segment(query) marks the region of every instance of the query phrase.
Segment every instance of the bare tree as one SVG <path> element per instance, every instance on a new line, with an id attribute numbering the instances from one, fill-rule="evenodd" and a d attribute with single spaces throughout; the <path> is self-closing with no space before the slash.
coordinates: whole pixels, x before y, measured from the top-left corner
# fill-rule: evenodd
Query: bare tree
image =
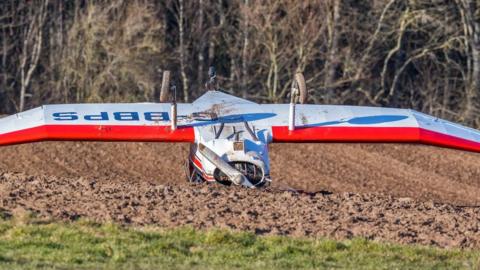
<path id="1" fill-rule="evenodd" d="M 206 46 L 205 33 L 204 18 L 205 16 L 204 11 L 205 9 L 204 4 L 205 6 L 204 0 L 198 0 L 198 16 L 197 31 L 200 36 L 200 37 L 198 41 L 198 51 L 197 55 L 198 59 L 197 76 L 197 81 L 201 83 L 204 81 L 205 72 L 204 69 L 205 61 L 205 57 L 204 53 Z"/>
<path id="2" fill-rule="evenodd" d="M 467 78 L 466 93 L 465 106 L 463 116 L 466 121 L 470 120 L 474 118 L 474 112 L 478 113 L 477 108 L 477 99 L 480 89 L 480 17 L 479 13 L 480 9 L 476 0 L 457 0 L 456 2 L 462 18 L 465 43 L 468 52 L 467 63 Z"/>
<path id="3" fill-rule="evenodd" d="M 340 22 L 340 18 L 341 0 L 331 0 L 329 4 L 329 8 L 327 17 L 328 41 L 328 49 L 325 67 L 326 72 L 325 77 L 325 91 L 326 89 L 325 97 L 326 101 L 330 103 L 332 94 L 330 85 L 332 85 L 336 78 L 336 72 L 338 59 L 339 49 L 339 41 L 341 34 L 340 28 L 339 26 Z"/>
<path id="4" fill-rule="evenodd" d="M 63 61 L 59 67 L 61 76 L 64 80 L 63 86 L 66 90 L 66 96 L 72 95 L 77 102 L 86 101 L 94 102 L 103 101 L 139 100 L 146 101 L 153 100 L 159 78 L 158 69 L 165 64 L 163 54 L 165 46 L 161 37 L 163 30 L 162 21 L 157 19 L 157 12 L 154 5 L 146 1 L 142 4 L 137 4 L 122 0 L 115 0 L 107 3 L 97 4 L 90 4 L 81 12 L 77 15 L 78 19 L 68 30 L 66 45 L 63 51 Z"/>
<path id="5" fill-rule="evenodd" d="M 321 49 L 321 38 L 325 28 L 322 18 L 326 8 L 322 2 L 316 3 L 304 2 L 306 3 L 286 1 L 269 1 L 253 4 L 248 7 L 246 20 L 247 19 L 252 27 L 251 36 L 251 41 L 255 40 L 255 44 L 251 45 L 261 47 L 264 51 L 258 51 L 258 56 L 254 58 L 262 63 L 256 73 L 266 78 L 264 85 L 267 93 L 266 98 L 271 101 L 277 102 L 283 99 L 287 93 L 290 86 L 295 71 L 303 71 L 318 59 Z M 314 78 L 318 77 L 318 74 L 307 74 Z M 281 14 L 289 14 L 285 17 Z"/>
<path id="6" fill-rule="evenodd" d="M 21 86 L 20 91 L 19 108 L 18 106 L 19 111 L 23 111 L 25 107 L 25 99 L 27 96 L 27 88 L 29 87 L 33 73 L 37 67 L 42 50 L 43 26 L 44 25 L 48 10 L 48 0 L 43 0 L 39 9 L 32 7 L 31 12 L 33 13 L 29 19 L 30 20 L 23 39 L 23 45 L 20 60 L 20 72 L 21 76 L 20 80 Z"/>
<path id="7" fill-rule="evenodd" d="M 180 66 L 180 70 L 182 81 L 183 94 L 185 103 L 189 101 L 189 91 L 188 79 L 186 71 L 186 57 L 187 51 L 186 53 L 185 36 L 185 11 L 184 0 L 179 0 L 179 9 L 177 18 L 179 31 L 179 50 Z"/>

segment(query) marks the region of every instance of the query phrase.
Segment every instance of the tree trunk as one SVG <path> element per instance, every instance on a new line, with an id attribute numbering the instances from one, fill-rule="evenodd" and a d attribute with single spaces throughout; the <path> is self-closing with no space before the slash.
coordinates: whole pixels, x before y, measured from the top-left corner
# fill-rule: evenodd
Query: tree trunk
<path id="1" fill-rule="evenodd" d="M 203 32 L 204 31 L 204 4 L 203 0 L 199 0 L 199 5 L 198 14 L 199 18 L 198 25 L 198 31 L 200 31 L 203 33 L 199 33 L 200 40 L 198 41 L 199 43 L 198 59 L 197 76 L 197 85 L 202 86 L 204 82 L 204 66 L 205 62 L 204 51 L 206 46 L 205 44 L 205 40 Z M 198 87 L 199 90 L 202 87 Z"/>
<path id="2" fill-rule="evenodd" d="M 42 48 L 43 39 L 43 27 L 45 20 L 47 11 L 48 1 L 49 0 L 45 0 L 37 14 L 34 14 L 29 25 L 23 44 L 22 55 L 20 58 L 21 78 L 20 98 L 19 105 L 19 111 L 23 111 L 25 108 L 25 101 L 27 94 L 27 88 L 29 87 L 33 73 L 37 67 L 41 52 Z"/>
<path id="3" fill-rule="evenodd" d="M 329 47 L 328 54 L 325 66 L 325 76 L 324 85 L 326 92 L 325 98 L 327 102 L 331 101 L 333 93 L 332 94 L 333 89 L 330 87 L 334 82 L 336 78 L 336 73 L 338 62 L 337 58 L 339 53 L 339 39 L 340 35 L 338 26 L 340 17 L 340 0 L 332 0 L 332 6 L 328 16 Z"/>
<path id="4" fill-rule="evenodd" d="M 7 79 L 8 75 L 7 66 L 7 57 L 9 49 L 8 48 L 8 42 L 6 30 L 4 28 L 2 31 L 2 59 L 1 64 L 2 62 L 2 68 L 0 69 L 2 73 L 2 78 L 0 88 L 0 99 L 3 99 L 4 94 L 7 88 Z"/>
<path id="5" fill-rule="evenodd" d="M 243 98 L 247 98 L 248 91 L 247 87 L 248 69 L 248 64 L 247 66 L 248 58 L 249 34 L 248 32 L 249 24 L 247 19 L 244 19 L 243 33 L 243 37 L 242 58 L 241 79 L 241 86 L 242 96 Z M 249 4 L 249 0 L 244 0 L 244 5 L 248 8 Z"/>
<path id="6" fill-rule="evenodd" d="M 179 20 L 178 25 L 179 23 L 180 53 L 180 64 L 182 81 L 182 85 L 184 98 L 184 102 L 188 102 L 189 100 L 188 83 L 188 78 L 186 72 L 186 65 L 185 61 L 186 51 L 185 45 L 184 18 L 184 0 L 179 0 Z"/>
<path id="7" fill-rule="evenodd" d="M 211 35 L 209 40 L 208 47 L 208 62 L 209 66 L 210 66 L 214 65 L 215 49 L 215 43 L 212 36 Z"/>
<path id="8" fill-rule="evenodd" d="M 479 23 L 480 18 L 476 18 L 476 16 L 479 12 L 479 9 L 477 1 L 471 0 L 469 4 L 470 4 L 470 14 L 472 26 L 472 35 L 471 39 L 472 55 L 472 60 L 473 64 L 472 71 L 472 90 L 476 93 L 480 92 L 480 21 Z"/>
<path id="9" fill-rule="evenodd" d="M 456 2 L 463 18 L 465 36 L 467 48 L 467 56 L 468 54 L 467 67 L 468 81 L 466 85 L 465 106 L 463 116 L 465 122 L 472 124 L 475 120 L 476 100 L 480 86 L 480 24 L 476 15 L 478 12 L 478 6 L 476 0 L 460 0 L 460 3 Z"/>

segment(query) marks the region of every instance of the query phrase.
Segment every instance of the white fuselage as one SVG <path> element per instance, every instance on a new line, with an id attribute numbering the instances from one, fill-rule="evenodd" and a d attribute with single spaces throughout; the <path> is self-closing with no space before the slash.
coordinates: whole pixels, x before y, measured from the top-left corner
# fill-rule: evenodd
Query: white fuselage
<path id="1" fill-rule="evenodd" d="M 266 138 L 257 133 L 262 132 L 246 122 L 238 122 L 234 123 L 218 123 L 218 124 L 195 127 L 195 143 L 191 146 L 190 160 L 206 181 L 218 181 L 218 170 L 224 171 L 221 165 L 214 161 L 201 150 L 199 145 L 203 145 L 215 153 L 219 158 L 240 170 L 244 175 L 255 174 L 256 181 L 254 181 L 254 185 L 258 182 L 263 183 L 269 180 L 270 168 L 268 150 L 268 141 L 262 141 Z"/>

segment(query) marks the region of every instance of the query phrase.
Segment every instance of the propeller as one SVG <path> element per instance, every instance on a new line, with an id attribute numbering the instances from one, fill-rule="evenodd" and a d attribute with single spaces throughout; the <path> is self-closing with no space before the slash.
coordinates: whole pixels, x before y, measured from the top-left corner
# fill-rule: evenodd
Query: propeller
<path id="1" fill-rule="evenodd" d="M 291 93 L 291 102 L 295 103 L 304 104 L 307 102 L 308 98 L 308 93 L 306 87 L 306 83 L 304 77 L 302 73 L 296 73 L 295 76 L 292 86 Z"/>
<path id="2" fill-rule="evenodd" d="M 171 73 L 168 69 L 163 72 L 162 81 L 160 95 L 160 101 L 161 103 L 168 102 L 169 96 L 170 85 Z"/>

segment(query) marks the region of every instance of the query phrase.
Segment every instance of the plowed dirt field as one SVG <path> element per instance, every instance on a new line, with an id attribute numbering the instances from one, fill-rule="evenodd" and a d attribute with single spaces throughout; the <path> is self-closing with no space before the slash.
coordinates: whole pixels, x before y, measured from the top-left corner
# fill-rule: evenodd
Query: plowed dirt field
<path id="1" fill-rule="evenodd" d="M 152 224 L 168 227 L 188 225 L 200 228 L 218 227 L 252 231 L 261 234 L 281 234 L 301 236 L 324 236 L 340 239 L 358 236 L 385 241 L 455 247 L 480 248 L 480 154 L 417 145 L 327 144 L 276 144 L 271 146 L 272 177 L 275 182 L 268 189 L 254 190 L 216 185 L 193 185 L 185 182 L 184 163 L 189 145 L 183 144 L 67 142 L 45 142 L 0 148 L 0 207 L 5 211 L 11 212 L 27 210 L 36 212 L 41 216 L 52 217 L 70 220 L 84 217 L 98 221 L 112 221 L 130 224 Z M 302 192 L 291 192 L 286 189 L 294 189 Z"/>

